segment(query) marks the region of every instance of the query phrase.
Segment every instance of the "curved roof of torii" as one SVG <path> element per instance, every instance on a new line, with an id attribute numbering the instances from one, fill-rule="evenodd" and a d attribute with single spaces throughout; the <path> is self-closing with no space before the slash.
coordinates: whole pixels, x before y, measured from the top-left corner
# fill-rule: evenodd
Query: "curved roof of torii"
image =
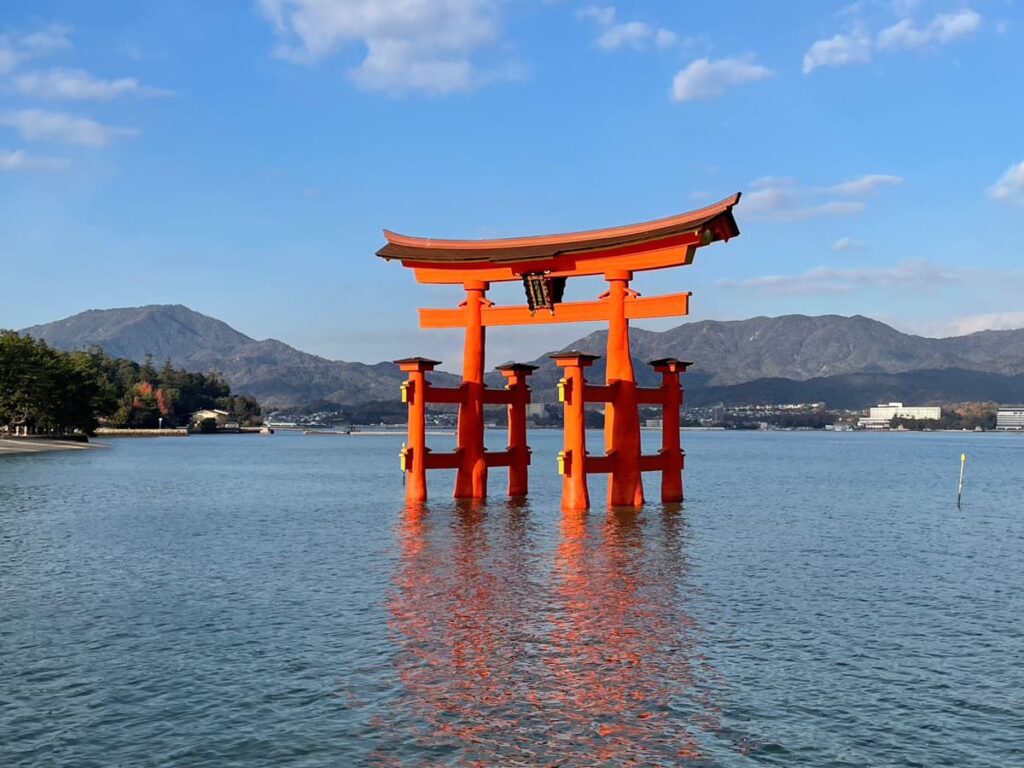
<path id="1" fill-rule="evenodd" d="M 654 246 L 661 241 L 687 234 L 700 233 L 705 244 L 719 240 L 726 240 L 740 234 L 731 210 L 739 202 L 740 193 L 701 209 L 644 223 L 573 233 L 528 237 L 482 240 L 451 240 L 411 237 L 383 230 L 388 243 L 376 253 L 384 259 L 399 259 L 404 262 L 464 265 L 475 263 L 507 264 L 520 261 L 535 261 L 564 254 L 604 250 L 647 243 Z"/>

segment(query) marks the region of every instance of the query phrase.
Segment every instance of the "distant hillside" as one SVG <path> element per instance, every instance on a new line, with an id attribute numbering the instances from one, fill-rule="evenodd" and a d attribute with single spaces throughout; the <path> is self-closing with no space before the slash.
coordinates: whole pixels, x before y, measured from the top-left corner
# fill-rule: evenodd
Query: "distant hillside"
<path id="1" fill-rule="evenodd" d="M 300 351 L 274 339 L 256 341 L 222 322 L 179 305 L 151 305 L 146 307 L 87 311 L 56 322 L 26 328 L 23 332 L 38 338 L 59 349 L 72 350 L 98 345 L 112 355 L 142 362 L 150 354 L 157 365 L 169 358 L 174 365 L 197 371 L 218 371 L 226 378 L 234 391 L 254 395 L 267 407 L 302 405 L 318 400 L 347 403 L 396 398 L 403 375 L 390 363 L 365 364 L 330 360 Z M 451 380 L 444 374 L 438 374 L 438 382 Z"/>
<path id="2" fill-rule="evenodd" d="M 772 318 L 760 317 L 738 321 L 704 321 L 684 324 L 660 333 L 635 329 L 631 334 L 631 347 L 634 357 L 643 361 L 669 356 L 695 361 L 694 371 L 706 375 L 708 384 L 729 385 L 766 377 L 782 377 L 800 380 L 851 373 L 894 373 L 922 369 L 960 368 L 1012 375 L 1024 372 L 1024 330 L 986 331 L 965 336 L 939 339 L 904 334 L 881 322 L 864 317 L 790 315 Z M 596 332 L 567 346 L 587 351 L 604 352 L 606 332 Z"/>
<path id="3" fill-rule="evenodd" d="M 883 323 L 864 317 L 790 315 L 773 318 L 760 317 L 739 321 L 707 321 L 686 323 L 661 333 L 634 328 L 631 332 L 631 347 L 638 380 L 647 385 L 657 381 L 645 362 L 662 357 L 675 357 L 695 363 L 685 377 L 688 389 L 723 387 L 767 379 L 818 380 L 851 374 L 893 374 L 911 371 L 953 369 L 1015 376 L 1024 372 L 1024 330 L 986 331 L 965 336 L 937 339 L 904 334 Z M 544 355 L 533 362 L 541 367 L 533 377 L 537 393 L 551 389 L 559 377 L 557 366 Z M 565 346 L 594 354 L 605 354 L 606 332 L 600 330 Z M 603 361 L 599 361 L 589 370 L 592 381 L 604 379 Z"/>
<path id="4" fill-rule="evenodd" d="M 662 357 L 677 357 L 695 362 L 685 379 L 691 402 L 786 402 L 825 401 L 837 407 L 861 407 L 875 401 L 894 399 L 918 402 L 948 402 L 966 400 L 1024 400 L 1020 377 L 1024 372 L 1024 330 L 980 332 L 966 336 L 936 339 L 904 334 L 880 322 L 863 317 L 789 315 L 784 317 L 687 323 L 660 333 L 633 328 L 631 335 L 637 379 L 643 384 L 657 383 L 645 361 Z M 63 350 L 99 345 L 110 354 L 141 361 L 150 353 L 158 365 L 168 358 L 176 365 L 203 372 L 215 370 L 223 374 L 236 392 L 250 393 L 272 408 L 324 400 L 343 404 L 394 399 L 402 376 L 391 363 L 368 364 L 330 360 L 302 352 L 274 339 L 256 341 L 220 321 L 178 305 L 88 311 L 60 321 L 23 330 Z M 532 379 L 535 402 L 554 401 L 559 370 L 544 354 L 535 361 L 541 367 Z M 564 347 L 604 355 L 606 334 L 598 331 Z M 604 380 L 603 359 L 589 371 L 591 381 Z M 451 385 L 454 377 L 437 372 L 434 382 Z M 490 381 L 499 386 L 502 377 L 495 375 Z"/>
<path id="5" fill-rule="evenodd" d="M 861 373 L 809 379 L 804 381 L 779 378 L 768 378 L 727 386 L 710 386 L 687 391 L 686 404 L 692 407 L 708 406 L 720 403 L 732 405 L 825 402 L 829 408 L 859 410 L 884 402 L 900 401 L 916 404 L 945 404 L 967 402 L 1024 402 L 1024 373 L 1013 376 L 955 369 L 928 369 L 893 374 Z"/>

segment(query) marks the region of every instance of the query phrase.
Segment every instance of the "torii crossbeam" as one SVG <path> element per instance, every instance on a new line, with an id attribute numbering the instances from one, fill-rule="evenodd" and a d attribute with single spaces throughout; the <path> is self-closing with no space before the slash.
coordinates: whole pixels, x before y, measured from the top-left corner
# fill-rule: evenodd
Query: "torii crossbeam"
<path id="1" fill-rule="evenodd" d="M 428 454 L 420 428 L 410 423 L 410 443 L 403 459 L 406 471 L 417 473 L 432 467 L 456 467 L 455 498 L 485 498 L 488 466 L 508 466 L 518 480 L 509 491 L 525 492 L 528 449 L 513 445 L 500 456 L 484 451 L 483 405 L 507 402 L 517 425 L 524 423 L 523 409 L 529 397 L 525 371 L 520 371 L 507 388 L 520 394 L 486 390 L 484 383 L 485 327 L 590 321 L 608 322 L 606 386 L 586 390 L 605 403 L 605 456 L 586 461 L 561 461 L 563 471 L 580 473 L 585 488 L 585 470 L 610 472 L 609 505 L 643 505 L 642 471 L 682 472 L 682 460 L 652 461 L 641 455 L 638 405 L 642 402 L 677 408 L 673 422 L 678 435 L 678 397 L 646 394 L 637 388 L 630 353 L 628 331 L 630 320 L 688 315 L 690 292 L 643 298 L 628 286 L 635 272 L 690 265 L 698 248 L 739 235 L 733 211 L 740 198 L 739 193 L 706 208 L 641 224 L 559 235 L 475 241 L 407 237 L 385 230 L 386 244 L 376 254 L 387 260 L 396 259 L 412 270 L 419 283 L 462 285 L 467 299 L 456 309 L 420 309 L 421 328 L 465 328 L 462 386 L 452 391 L 429 386 L 423 375 L 437 362 L 412 358 L 399 362 L 410 375 L 410 385 L 421 389 L 419 402 L 410 401 L 410 418 L 421 418 L 426 401 L 459 404 L 458 446 L 454 455 Z M 609 289 L 594 301 L 562 302 L 566 279 L 586 275 L 603 275 Z M 527 296 L 527 305 L 498 307 L 485 297 L 492 282 L 523 281 Z M 409 500 L 426 499 L 425 478 L 406 484 Z M 681 481 L 663 484 L 663 500 L 681 500 Z M 563 493 L 563 507 L 587 506 L 586 494 L 574 494 L 572 500 Z M 678 391 L 678 376 L 686 363 L 670 368 Z"/>

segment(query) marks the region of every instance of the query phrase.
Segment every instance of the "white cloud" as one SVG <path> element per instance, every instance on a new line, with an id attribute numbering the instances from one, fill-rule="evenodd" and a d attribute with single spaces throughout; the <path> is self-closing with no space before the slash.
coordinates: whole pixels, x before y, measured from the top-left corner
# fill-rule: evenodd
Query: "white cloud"
<path id="1" fill-rule="evenodd" d="M 721 287 L 754 290 L 780 295 L 836 293 L 848 293 L 862 289 L 910 288 L 921 290 L 930 289 L 958 281 L 957 274 L 952 270 L 924 260 L 908 260 L 895 267 L 878 267 L 843 269 L 821 266 L 792 276 L 772 275 L 741 281 L 720 280 L 715 284 Z"/>
<path id="2" fill-rule="evenodd" d="M 660 28 L 655 32 L 654 39 L 655 46 L 661 49 L 666 49 L 671 47 L 678 41 L 678 36 L 672 31 L 665 28 Z"/>
<path id="3" fill-rule="evenodd" d="M 0 76 L 9 73 L 24 61 L 53 54 L 63 49 L 71 47 L 69 27 L 54 24 L 46 26 L 34 32 L 18 35 L 0 35 Z"/>
<path id="4" fill-rule="evenodd" d="M 988 190 L 988 195 L 993 199 L 1012 204 L 1024 205 L 1024 161 L 1009 167 L 1005 173 Z"/>
<path id="5" fill-rule="evenodd" d="M 616 11 L 614 7 L 610 6 L 592 6 L 583 7 L 578 13 L 579 18 L 584 19 L 591 20 L 603 26 L 609 26 L 615 23 Z"/>
<path id="6" fill-rule="evenodd" d="M 966 9 L 956 13 L 939 14 L 923 26 L 917 26 L 909 16 L 879 32 L 874 42 L 866 29 L 858 24 L 850 34 L 838 34 L 831 38 L 816 41 L 804 55 L 802 72 L 806 75 L 822 67 L 838 67 L 871 62 L 874 50 L 885 51 L 914 50 L 946 44 L 972 34 L 981 26 L 982 17 L 973 10 Z M 915 4 L 904 3 L 895 9 L 903 15 L 913 12 Z M 857 8 L 850 12 L 855 16 L 861 11 Z"/>
<path id="7" fill-rule="evenodd" d="M 257 0 L 259 7 L 275 27 L 280 41 L 276 52 L 278 56 L 296 62 L 308 63 L 318 61 L 354 44 L 365 45 L 366 57 L 350 74 L 361 88 L 398 92 L 415 90 L 438 94 L 467 90 L 488 79 L 514 77 L 513 68 L 500 68 L 487 75 L 478 75 L 474 56 L 495 47 L 499 38 L 499 2 L 495 0 Z"/>
<path id="8" fill-rule="evenodd" d="M 604 50 L 616 50 L 624 47 L 628 47 L 638 50 L 644 50 L 652 44 L 661 49 L 671 47 L 676 41 L 676 34 L 666 29 L 655 29 L 650 25 L 643 22 L 634 21 L 615 25 L 604 31 L 597 39 L 597 45 Z"/>
<path id="9" fill-rule="evenodd" d="M 4 75 L 14 69 L 17 64 L 17 53 L 9 48 L 4 48 L 0 47 L 0 76 Z"/>
<path id="10" fill-rule="evenodd" d="M 821 67 L 836 67 L 869 62 L 871 60 L 872 48 L 870 38 L 860 30 L 849 35 L 838 34 L 831 38 L 815 42 L 804 56 L 802 72 L 806 75 Z"/>
<path id="11" fill-rule="evenodd" d="M 0 171 L 6 172 L 42 170 L 61 170 L 70 166 L 69 161 L 58 158 L 29 156 L 24 150 L 0 150 Z"/>
<path id="12" fill-rule="evenodd" d="M 579 18 L 595 22 L 602 30 L 596 40 L 597 46 L 603 50 L 608 51 L 630 48 L 637 50 L 645 50 L 653 46 L 660 49 L 671 48 L 679 39 L 674 32 L 665 28 L 658 28 L 645 22 L 635 21 L 616 23 L 617 13 L 613 6 L 587 6 L 577 13 Z"/>
<path id="13" fill-rule="evenodd" d="M 70 39 L 70 28 L 64 25 L 56 24 L 51 24 L 35 32 L 22 35 L 18 38 L 17 45 L 29 55 L 37 56 L 48 55 L 72 47 Z"/>
<path id="14" fill-rule="evenodd" d="M 751 191 L 744 196 L 741 208 L 742 213 L 757 219 L 790 222 L 830 216 L 854 215 L 865 211 L 866 205 L 862 200 L 836 199 L 823 199 L 838 195 L 844 197 L 868 196 L 884 186 L 892 186 L 903 182 L 900 177 L 878 174 L 869 174 L 836 185 L 819 188 L 803 188 L 794 179 L 782 177 L 763 177 L 750 183 Z"/>
<path id="15" fill-rule="evenodd" d="M 38 98 L 53 99 L 109 101 L 119 97 L 130 95 L 144 97 L 170 95 L 167 91 L 143 85 L 135 78 L 120 78 L 112 80 L 99 79 L 80 69 L 54 69 L 47 72 L 27 72 L 15 78 L 15 85 L 18 91 L 25 95 Z"/>
<path id="16" fill-rule="evenodd" d="M 877 43 L 880 50 L 913 50 L 936 45 L 942 45 L 971 34 L 981 26 L 981 16 L 973 10 L 966 9 L 957 13 L 936 15 L 929 23 L 922 27 L 917 27 L 909 17 L 879 32 Z"/>
<path id="17" fill-rule="evenodd" d="M 870 195 L 887 186 L 893 187 L 903 185 L 903 178 L 895 175 L 877 174 L 867 174 L 841 183 L 830 188 L 832 192 L 845 195 Z"/>
<path id="18" fill-rule="evenodd" d="M 728 87 L 760 81 L 775 74 L 771 69 L 755 63 L 753 57 L 727 58 L 713 61 L 703 57 L 693 62 L 675 76 L 672 89 L 672 98 L 680 102 L 709 99 L 721 95 Z"/>
<path id="19" fill-rule="evenodd" d="M 937 333 L 944 336 L 959 336 L 989 330 L 1009 330 L 1024 329 L 1024 312 L 1005 312 L 1001 313 L 990 313 L 971 315 L 955 319 L 941 326 Z"/>
<path id="20" fill-rule="evenodd" d="M 834 242 L 831 247 L 832 251 L 841 252 L 863 249 L 867 244 L 864 240 L 859 240 L 849 237 L 841 237 Z"/>
<path id="21" fill-rule="evenodd" d="M 108 126 L 86 118 L 79 117 L 65 113 L 51 112 L 34 109 L 0 113 L 0 124 L 16 128 L 24 140 L 47 140 L 94 147 L 102 146 L 117 138 L 135 135 L 139 132 L 134 129 Z"/>

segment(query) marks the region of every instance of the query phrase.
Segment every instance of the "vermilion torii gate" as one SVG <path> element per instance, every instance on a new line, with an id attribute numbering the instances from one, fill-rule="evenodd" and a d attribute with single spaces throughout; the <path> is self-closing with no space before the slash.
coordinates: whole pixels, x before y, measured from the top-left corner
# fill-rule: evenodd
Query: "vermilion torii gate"
<path id="1" fill-rule="evenodd" d="M 526 409 L 530 396 L 526 381 L 533 367 L 513 364 L 499 368 L 509 382 L 504 390 L 487 389 L 484 384 L 485 333 L 487 327 L 605 320 L 608 324 L 606 384 L 602 386 L 587 385 L 583 372 L 597 357 L 574 352 L 552 356 L 565 371 L 559 394 L 565 408 L 565 449 L 559 458 L 565 508 L 588 508 L 586 473 L 609 472 L 608 505 L 641 506 L 644 502 L 641 472 L 662 471 L 662 501 L 681 501 L 683 456 L 679 443 L 680 375 L 689 363 L 671 359 L 651 362 L 664 379 L 657 389 L 637 388 L 630 352 L 629 320 L 688 315 L 690 292 L 643 298 L 629 287 L 634 272 L 690 265 L 698 248 L 740 234 L 732 212 L 740 193 L 706 208 L 646 223 L 570 234 L 479 241 L 437 240 L 404 236 L 385 230 L 386 244 L 376 255 L 402 261 L 420 283 L 462 285 L 467 299 L 455 309 L 420 309 L 421 328 L 465 328 L 463 383 L 454 389 L 432 386 L 424 376 L 439 362 L 417 357 L 396 361 L 410 378 L 403 386 L 403 399 L 409 403 L 409 440 L 401 459 L 408 476 L 405 493 L 410 501 L 426 500 L 426 469 L 456 468 L 455 498 L 486 498 L 488 467 L 509 466 L 509 495 L 525 495 L 528 485 L 529 450 L 526 444 Z M 429 402 L 458 404 L 457 451 L 445 454 L 429 452 L 425 439 L 425 407 Z M 505 403 L 509 409 L 509 448 L 504 452 L 487 452 L 484 447 L 484 405 Z M 642 456 L 640 444 L 639 404 L 663 405 L 663 447 L 658 455 Z M 587 402 L 605 402 L 605 455 L 587 456 L 583 426 L 584 406 Z M 562 302 L 568 277 L 603 275 L 609 288 L 594 301 Z M 497 307 L 485 297 L 492 282 L 523 282 L 528 305 Z"/>

